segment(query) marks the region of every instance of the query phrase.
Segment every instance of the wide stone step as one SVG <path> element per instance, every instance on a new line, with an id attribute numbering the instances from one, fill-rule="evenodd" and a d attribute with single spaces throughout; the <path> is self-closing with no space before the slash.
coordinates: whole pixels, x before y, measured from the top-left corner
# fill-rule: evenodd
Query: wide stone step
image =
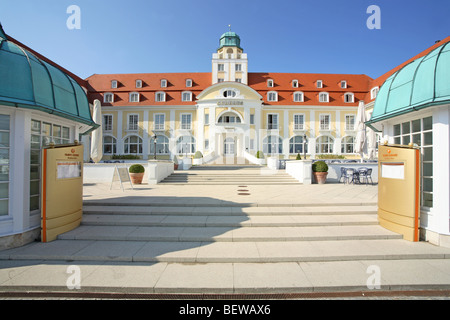
<path id="1" fill-rule="evenodd" d="M 167 227 L 123 226 L 81 226 L 73 230 L 58 236 L 58 239 L 67 240 L 98 240 L 121 241 L 163 241 L 186 242 L 198 241 L 203 242 L 243 242 L 286 241 L 313 241 L 336 240 L 356 240 L 379 239 L 402 239 L 401 235 L 394 233 L 379 226 L 321 226 L 299 227 L 241 227 L 237 228 L 233 227 Z"/>
<path id="2" fill-rule="evenodd" d="M 247 216 L 243 215 L 237 216 L 211 216 L 205 215 L 197 216 L 175 215 L 134 215 L 130 214 L 126 215 L 122 214 L 111 215 L 103 214 L 89 214 L 83 216 L 82 225 L 89 226 L 144 226 L 157 227 L 161 226 L 170 227 L 268 227 L 299 227 L 322 226 L 338 226 L 361 225 L 378 225 L 378 221 L 376 215 L 363 214 L 363 215 L 282 215 L 259 215 Z"/>
<path id="3" fill-rule="evenodd" d="M 189 263 L 204 263 L 227 262 L 231 263 L 248 262 L 262 263 L 273 262 L 314 262 L 380 260 L 442 259 L 450 259 L 450 249 L 431 245 L 425 242 L 413 243 L 398 239 L 372 240 L 314 241 L 306 241 L 276 242 L 272 241 L 260 242 L 167 242 L 127 241 L 59 240 L 47 243 L 35 242 L 22 247 L 8 250 L 0 251 L 0 259 L 4 260 L 95 261 L 133 261 L 138 262 L 151 261 Z"/>
<path id="4" fill-rule="evenodd" d="M 83 205 L 83 211 L 84 215 L 95 214 L 122 215 L 169 215 L 192 216 L 252 216 L 303 215 L 359 215 L 364 214 L 373 215 L 377 215 L 377 206 L 373 205 L 369 205 L 353 206 L 349 205 L 331 206 L 300 206 L 296 207 L 268 206 L 263 206 L 259 207 L 253 206 L 248 207 L 234 206 L 196 206 L 199 204 L 191 205 L 187 204 L 178 206 L 165 204 L 158 205 L 154 202 L 152 205 L 146 204 L 125 205 L 118 203 L 108 203 L 102 202 L 94 203 L 92 202 L 88 205 Z"/>

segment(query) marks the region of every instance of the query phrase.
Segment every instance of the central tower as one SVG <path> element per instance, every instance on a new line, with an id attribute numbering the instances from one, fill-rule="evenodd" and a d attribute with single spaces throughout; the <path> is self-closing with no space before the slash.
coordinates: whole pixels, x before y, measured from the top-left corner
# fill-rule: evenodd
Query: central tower
<path id="1" fill-rule="evenodd" d="M 219 46 L 217 53 L 213 53 L 212 60 L 212 84 L 227 81 L 233 81 L 242 83 L 248 85 L 248 76 L 247 78 L 248 68 L 247 54 L 242 52 L 243 50 L 240 45 L 240 37 L 234 32 L 229 31 L 225 33 L 220 37 Z"/>

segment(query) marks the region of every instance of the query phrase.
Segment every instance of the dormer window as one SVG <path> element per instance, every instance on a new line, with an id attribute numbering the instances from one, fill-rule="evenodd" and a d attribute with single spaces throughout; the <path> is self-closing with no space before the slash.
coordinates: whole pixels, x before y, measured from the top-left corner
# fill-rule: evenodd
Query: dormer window
<path id="1" fill-rule="evenodd" d="M 347 93 L 344 95 L 344 99 L 345 103 L 353 103 L 354 101 L 354 94 L 352 93 Z"/>
<path id="2" fill-rule="evenodd" d="M 317 80 L 316 84 L 317 88 L 323 88 L 323 81 L 321 80 Z"/>
<path id="3" fill-rule="evenodd" d="M 329 94 L 326 92 L 323 92 L 319 93 L 319 102 L 329 102 Z"/>
<path id="4" fill-rule="evenodd" d="M 292 87 L 294 88 L 298 88 L 299 87 L 299 83 L 298 80 L 292 80 Z"/>
<path id="5" fill-rule="evenodd" d="M 183 93 L 182 91 L 182 101 L 192 101 L 192 92 L 188 91 L 184 91 Z"/>
<path id="6" fill-rule="evenodd" d="M 278 101 L 278 93 L 275 91 L 271 91 L 269 92 L 268 92 L 267 96 L 267 100 L 270 102 L 274 102 Z"/>
<path id="7" fill-rule="evenodd" d="M 347 81 L 343 80 L 340 82 L 340 85 L 341 89 L 346 89 L 347 87 Z"/>
<path id="8" fill-rule="evenodd" d="M 268 79 L 270 80 L 267 80 L 267 87 L 271 87 L 270 88 L 274 87 L 274 81 L 272 79 Z"/>
<path id="9" fill-rule="evenodd" d="M 375 87 L 371 89 L 371 99 L 376 99 L 377 95 L 379 91 L 379 87 Z"/>
<path id="10" fill-rule="evenodd" d="M 192 79 L 186 79 L 186 87 L 192 87 L 193 82 Z"/>
<path id="11" fill-rule="evenodd" d="M 142 80 L 136 80 L 135 83 L 135 87 L 138 88 L 142 88 Z"/>
<path id="12" fill-rule="evenodd" d="M 139 102 L 139 93 L 135 92 L 131 92 L 133 93 L 130 93 L 129 98 L 129 102 Z"/>
<path id="13" fill-rule="evenodd" d="M 303 92 L 295 92 L 293 98 L 294 102 L 304 102 L 304 97 Z"/>
<path id="14" fill-rule="evenodd" d="M 114 101 L 114 95 L 111 93 L 105 93 L 104 96 L 103 102 L 106 103 L 113 103 Z"/>
<path id="15" fill-rule="evenodd" d="M 167 86 L 167 80 L 166 79 L 162 79 L 160 82 L 161 89 L 162 88 L 166 88 Z"/>
<path id="16" fill-rule="evenodd" d="M 118 81 L 116 80 L 112 80 L 111 83 L 111 88 L 114 89 L 118 87 Z"/>

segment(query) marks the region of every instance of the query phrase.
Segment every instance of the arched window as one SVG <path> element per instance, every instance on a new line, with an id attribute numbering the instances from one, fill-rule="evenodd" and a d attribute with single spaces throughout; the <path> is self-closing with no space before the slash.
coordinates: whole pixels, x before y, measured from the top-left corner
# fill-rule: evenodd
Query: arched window
<path id="1" fill-rule="evenodd" d="M 191 154 L 195 153 L 195 138 L 191 136 L 182 136 L 177 139 L 177 153 L 180 154 Z"/>
<path id="2" fill-rule="evenodd" d="M 235 90 L 231 89 L 228 89 L 223 92 L 223 96 L 227 98 L 232 98 L 236 97 L 237 94 Z"/>
<path id="3" fill-rule="evenodd" d="M 118 151 L 116 151 L 116 147 L 117 143 L 115 138 L 111 136 L 107 136 L 107 135 L 103 137 L 103 153 L 106 154 L 114 154 Z"/>
<path id="4" fill-rule="evenodd" d="M 281 137 L 273 135 L 271 135 L 264 138 L 263 143 L 263 152 L 266 154 L 282 154 L 282 149 L 283 145 Z"/>
<path id="5" fill-rule="evenodd" d="M 139 136 L 133 135 L 126 138 L 125 137 L 124 144 L 124 153 L 127 154 L 142 154 L 142 140 Z"/>
<path id="6" fill-rule="evenodd" d="M 317 138 L 316 143 L 316 153 L 320 154 L 329 153 L 333 153 L 333 148 L 334 140 L 332 137 L 328 136 L 321 136 Z"/>
<path id="7" fill-rule="evenodd" d="M 240 116 L 235 113 L 231 112 L 228 112 L 219 117 L 218 122 L 219 123 L 228 123 L 226 124 L 233 123 L 241 123 L 241 119 Z"/>
<path id="8" fill-rule="evenodd" d="M 157 135 L 156 142 L 156 154 L 169 154 L 169 140 L 166 136 L 162 135 Z M 155 142 L 153 136 L 150 140 L 150 153 L 151 155 L 155 154 Z"/>
<path id="9" fill-rule="evenodd" d="M 289 144 L 290 154 L 294 154 L 301 153 L 301 155 L 304 151 L 303 150 L 303 144 L 304 140 L 303 136 L 297 136 L 294 136 L 290 139 Z M 307 148 L 306 141 L 305 142 L 305 152 L 307 152 Z"/>
<path id="10" fill-rule="evenodd" d="M 342 139 L 341 148 L 341 153 L 354 153 L 355 139 L 355 137 L 351 136 L 346 136 Z"/>

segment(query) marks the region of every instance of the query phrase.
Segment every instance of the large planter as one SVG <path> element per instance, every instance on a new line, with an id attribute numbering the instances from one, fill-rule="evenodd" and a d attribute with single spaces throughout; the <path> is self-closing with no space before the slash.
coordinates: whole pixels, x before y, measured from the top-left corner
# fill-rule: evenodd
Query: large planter
<path id="1" fill-rule="evenodd" d="M 144 176 L 144 173 L 129 173 L 131 181 L 134 184 L 141 184 Z"/>
<path id="2" fill-rule="evenodd" d="M 313 175 L 316 183 L 319 184 L 325 184 L 328 172 L 313 172 Z"/>
<path id="3" fill-rule="evenodd" d="M 194 158 L 193 161 L 193 165 L 202 165 L 203 163 L 203 158 Z"/>

